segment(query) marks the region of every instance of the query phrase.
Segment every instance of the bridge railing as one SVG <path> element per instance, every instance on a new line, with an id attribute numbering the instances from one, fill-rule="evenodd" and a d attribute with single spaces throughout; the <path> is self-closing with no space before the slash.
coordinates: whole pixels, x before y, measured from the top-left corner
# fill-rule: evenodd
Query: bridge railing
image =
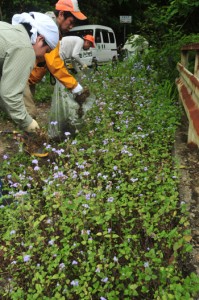
<path id="1" fill-rule="evenodd" d="M 178 90 L 180 98 L 182 102 L 188 118 L 189 123 L 188 134 L 188 144 L 195 145 L 199 147 L 199 43 L 193 43 L 195 44 L 184 45 L 181 49 L 181 62 L 177 63 L 177 68 L 179 72 L 179 78 L 176 79 L 176 83 Z M 192 73 L 189 69 L 189 65 L 190 51 L 195 52 L 195 59 Z"/>

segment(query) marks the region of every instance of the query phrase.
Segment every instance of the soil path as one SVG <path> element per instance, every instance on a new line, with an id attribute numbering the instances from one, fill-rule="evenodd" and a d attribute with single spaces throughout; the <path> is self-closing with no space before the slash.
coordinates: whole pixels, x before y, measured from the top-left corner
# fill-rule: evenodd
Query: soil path
<path id="1" fill-rule="evenodd" d="M 187 143 L 188 133 L 188 122 L 185 115 L 184 117 L 183 115 L 181 124 L 176 133 L 176 139 L 174 147 L 174 154 L 180 163 L 181 169 L 180 167 L 181 178 L 179 186 L 180 201 L 186 202 L 188 207 L 191 232 L 192 239 L 193 251 L 191 254 L 190 259 L 191 266 L 195 269 L 196 272 L 199 276 L 199 148 L 190 148 Z"/>

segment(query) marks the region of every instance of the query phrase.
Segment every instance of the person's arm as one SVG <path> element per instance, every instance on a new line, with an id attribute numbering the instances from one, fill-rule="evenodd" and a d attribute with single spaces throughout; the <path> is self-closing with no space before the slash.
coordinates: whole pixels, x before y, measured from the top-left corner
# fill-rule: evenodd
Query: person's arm
<path id="1" fill-rule="evenodd" d="M 68 71 L 65 66 L 64 61 L 60 58 L 59 53 L 59 43 L 58 46 L 53 50 L 49 53 L 45 54 L 45 58 L 47 66 L 52 75 L 62 83 L 65 87 L 73 92 L 74 89 L 79 85 L 77 81 Z"/>
<path id="2" fill-rule="evenodd" d="M 33 121 L 32 117 L 28 113 L 24 104 L 23 97 L 23 92 L 31 71 L 34 65 L 35 59 L 35 54 L 33 48 L 16 48 L 14 47 L 8 51 L 6 57 L 4 61 L 3 69 L 3 73 L 1 79 L 1 97 L 4 106 L 7 112 L 15 123 L 23 129 L 27 128 Z"/>
<path id="3" fill-rule="evenodd" d="M 44 77 L 47 71 L 47 66 L 45 60 L 44 61 L 36 60 L 35 66 L 34 67 L 29 77 L 29 80 L 28 81 L 30 85 L 33 85 L 41 81 L 43 77 Z"/>
<path id="4" fill-rule="evenodd" d="M 81 59 L 79 55 L 81 50 L 82 50 L 84 41 L 81 39 L 77 41 L 72 51 L 72 60 L 74 60 L 82 66 L 84 65 L 84 64 Z"/>

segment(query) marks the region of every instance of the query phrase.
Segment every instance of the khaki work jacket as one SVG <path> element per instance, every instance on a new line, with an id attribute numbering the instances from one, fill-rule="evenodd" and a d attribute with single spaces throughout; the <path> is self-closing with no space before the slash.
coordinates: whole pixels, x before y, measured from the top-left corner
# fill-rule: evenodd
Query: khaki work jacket
<path id="1" fill-rule="evenodd" d="M 5 22 L 0 22 L 0 108 L 6 111 L 14 122 L 19 125 L 22 129 L 26 128 L 32 121 L 31 117 L 28 113 L 24 104 L 23 97 L 23 93 L 30 74 L 34 66 L 36 57 L 29 37 L 23 25 L 12 25 Z"/>

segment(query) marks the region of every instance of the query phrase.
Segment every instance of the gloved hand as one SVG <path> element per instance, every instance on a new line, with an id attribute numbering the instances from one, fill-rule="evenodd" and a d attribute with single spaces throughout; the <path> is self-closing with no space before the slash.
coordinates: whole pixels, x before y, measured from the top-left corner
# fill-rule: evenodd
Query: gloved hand
<path id="1" fill-rule="evenodd" d="M 82 67 L 82 70 L 84 70 L 88 68 L 88 67 L 85 63 Z"/>
<path id="2" fill-rule="evenodd" d="M 77 103 L 81 105 L 86 101 L 87 97 L 89 97 L 90 93 L 88 89 L 89 88 L 85 88 L 83 91 L 77 94 L 74 94 L 74 98 Z"/>
<path id="3" fill-rule="evenodd" d="M 83 91 L 83 87 L 78 83 L 76 87 L 73 89 L 72 88 L 72 92 L 71 90 L 72 94 L 75 94 L 73 95 L 78 94 L 79 94 Z"/>
<path id="4" fill-rule="evenodd" d="M 29 125 L 25 130 L 25 131 L 30 132 L 35 132 L 37 131 L 35 130 L 40 128 L 37 122 L 33 119 L 31 123 Z"/>

